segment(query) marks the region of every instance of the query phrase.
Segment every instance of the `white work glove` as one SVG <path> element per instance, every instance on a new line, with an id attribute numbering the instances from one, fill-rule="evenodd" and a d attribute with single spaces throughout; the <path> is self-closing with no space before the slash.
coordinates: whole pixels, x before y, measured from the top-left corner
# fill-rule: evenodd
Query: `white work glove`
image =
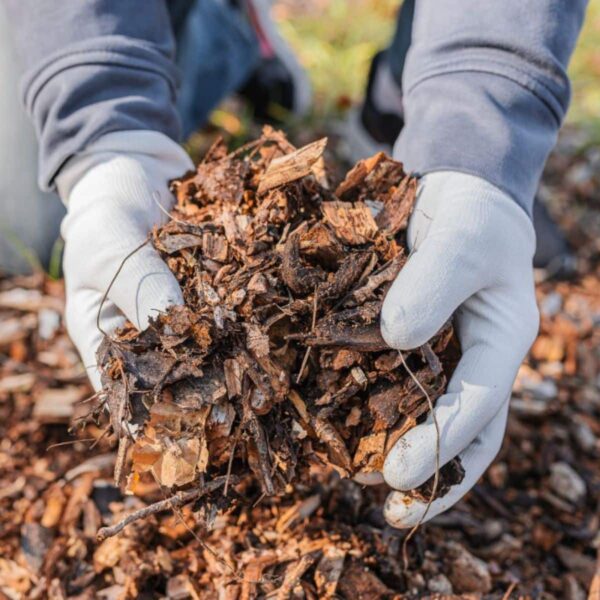
<path id="1" fill-rule="evenodd" d="M 100 378 L 95 355 L 103 335 L 95 323 L 102 298 L 125 257 L 145 240 L 154 225 L 166 223 L 167 215 L 159 208 L 158 203 L 168 212 L 174 202 L 167 183 L 192 168 L 192 161 L 182 148 L 163 134 L 150 131 L 126 131 L 106 134 L 88 147 L 84 153 L 75 156 L 62 168 L 57 180 L 58 191 L 68 210 L 61 229 L 65 244 L 63 265 L 66 284 L 66 323 L 69 334 L 77 347 L 95 389 L 100 389 Z M 105 332 L 111 333 L 128 319 L 139 328 L 146 328 L 149 318 L 171 305 L 184 302 L 178 283 L 150 242 L 125 262 L 102 307 L 100 325 Z"/>
<path id="2" fill-rule="evenodd" d="M 448 385 L 447 393 L 437 400 L 435 412 L 440 429 L 440 466 L 459 455 L 465 472 L 464 480 L 430 505 L 425 521 L 450 508 L 476 483 L 499 451 L 505 430 L 511 390 L 518 369 L 538 331 L 539 316 L 535 301 L 532 262 L 535 245 L 534 229 L 529 217 L 507 194 L 481 178 L 456 172 L 446 171 L 428 174 L 421 180 L 417 204 L 408 228 L 409 245 L 413 253 L 386 296 L 382 311 L 382 335 L 391 347 L 401 350 L 417 348 L 431 338 L 453 314 L 463 355 Z M 383 471 L 385 480 L 394 490 L 412 490 L 427 481 L 435 473 L 436 431 L 431 414 L 425 422 L 410 430 L 387 454 Z M 426 504 L 409 498 L 400 491 L 389 494 L 384 510 L 387 521 L 398 528 L 414 527 L 425 512 Z"/>

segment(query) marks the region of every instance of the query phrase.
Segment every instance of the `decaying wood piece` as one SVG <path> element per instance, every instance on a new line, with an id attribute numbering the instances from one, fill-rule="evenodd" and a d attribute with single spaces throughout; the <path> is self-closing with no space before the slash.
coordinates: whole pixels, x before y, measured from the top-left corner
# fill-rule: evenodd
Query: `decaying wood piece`
<path id="1" fill-rule="evenodd" d="M 323 138 L 298 150 L 274 159 L 267 168 L 260 181 L 257 192 L 258 194 L 262 194 L 271 189 L 297 180 L 310 174 L 314 165 L 322 156 L 327 142 L 327 138 Z"/>
<path id="2" fill-rule="evenodd" d="M 322 161 L 326 140 L 320 140 L 296 151 L 281 133 L 267 128 L 262 138 L 230 154 L 217 142 L 195 171 L 172 183 L 177 199 L 172 220 L 152 233 L 152 242 L 178 280 L 186 303 L 157 316 L 148 329 L 138 333 L 130 324 L 102 344 L 98 355 L 112 434 L 120 440 L 115 480 L 133 494 L 148 476 L 168 490 L 200 490 L 223 477 L 226 494 L 203 492 L 202 502 L 208 512 L 231 501 L 236 492 L 232 480 L 252 474 L 264 495 L 282 494 L 292 484 L 308 480 L 310 465 L 325 462 L 348 478 L 360 471 L 381 471 L 386 453 L 400 436 L 426 416 L 429 406 L 421 393 L 424 388 L 434 401 L 442 394 L 456 361 L 457 347 L 447 327 L 424 346 L 405 356 L 422 383 L 422 390 L 408 376 L 396 352 L 389 349 L 380 333 L 379 317 L 385 294 L 406 261 L 406 225 L 415 201 L 416 179 L 404 173 L 402 165 L 381 153 L 356 165 L 333 194 L 327 187 Z M 283 589 L 293 586 L 308 565 L 304 559 L 288 571 Z M 376 218 L 367 202 L 382 204 Z"/>
<path id="3" fill-rule="evenodd" d="M 349 203 L 337 201 L 323 202 L 322 208 L 325 218 L 335 231 L 337 236 L 342 242 L 353 246 L 365 244 L 373 241 L 378 231 L 377 225 L 368 206 L 363 203 Z"/>

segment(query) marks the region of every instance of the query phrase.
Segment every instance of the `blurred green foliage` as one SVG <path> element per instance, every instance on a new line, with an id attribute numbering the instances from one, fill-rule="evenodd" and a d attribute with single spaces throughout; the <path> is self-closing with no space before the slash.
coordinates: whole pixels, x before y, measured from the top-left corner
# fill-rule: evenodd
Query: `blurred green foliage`
<path id="1" fill-rule="evenodd" d="M 283 34 L 297 52 L 302 62 L 309 72 L 314 87 L 315 107 L 313 118 L 318 121 L 339 113 L 351 102 L 359 101 L 363 92 L 367 73 L 372 56 L 380 49 L 388 46 L 393 33 L 400 0 L 304 0 L 300 2 L 292 0 L 279 0 L 275 5 L 275 16 L 279 23 Z M 590 133 L 590 140 L 600 144 L 600 0 L 590 0 L 585 24 L 569 70 L 572 79 L 573 97 L 567 121 L 584 127 Z"/>
<path id="2" fill-rule="evenodd" d="M 296 5 L 299 7 L 288 9 L 286 2 L 275 9 L 282 32 L 297 52 L 303 65 L 307 68 L 314 86 L 315 110 L 318 116 L 335 112 L 346 107 L 348 102 L 359 100 L 363 92 L 371 59 L 377 51 L 387 46 L 393 34 L 399 4 L 398 0 L 317 0 Z M 281 18 L 289 11 L 289 18 Z"/>
<path id="3" fill-rule="evenodd" d="M 590 0 L 583 29 L 569 69 L 573 93 L 571 105 L 567 121 L 581 126 L 587 130 L 591 141 L 600 145 L 600 0 Z"/>

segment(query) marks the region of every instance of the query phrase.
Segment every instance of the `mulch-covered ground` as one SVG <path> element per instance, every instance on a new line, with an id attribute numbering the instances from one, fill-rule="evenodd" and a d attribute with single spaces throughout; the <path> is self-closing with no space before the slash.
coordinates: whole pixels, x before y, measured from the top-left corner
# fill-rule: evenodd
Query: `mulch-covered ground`
<path id="1" fill-rule="evenodd" d="M 332 472 L 314 467 L 312 478 L 280 497 L 263 498 L 259 484 L 249 482 L 238 490 L 248 501 L 208 516 L 205 507 L 189 505 L 138 520 L 121 533 L 100 543 L 95 539 L 99 527 L 115 524 L 129 513 L 166 497 L 156 483 L 138 483 L 135 496 L 123 496 L 113 484 L 116 450 L 93 424 L 72 437 L 67 426 L 88 411 L 91 389 L 62 324 L 62 284 L 39 277 L 0 279 L 0 598 L 314 598 L 526 598 L 593 599 L 592 586 L 600 596 L 597 556 L 600 543 L 600 245 L 600 182 L 598 178 L 600 155 L 596 149 L 574 150 L 581 146 L 574 135 L 565 135 L 550 161 L 542 192 L 578 251 L 578 275 L 571 282 L 541 282 L 537 288 L 542 317 L 540 334 L 518 378 L 506 439 L 499 457 L 473 491 L 452 510 L 421 527 L 409 544 L 410 566 L 404 571 L 401 544 L 406 533 L 387 526 L 380 511 L 387 489 L 363 487 Z M 212 523 L 207 532 L 200 523 Z"/>

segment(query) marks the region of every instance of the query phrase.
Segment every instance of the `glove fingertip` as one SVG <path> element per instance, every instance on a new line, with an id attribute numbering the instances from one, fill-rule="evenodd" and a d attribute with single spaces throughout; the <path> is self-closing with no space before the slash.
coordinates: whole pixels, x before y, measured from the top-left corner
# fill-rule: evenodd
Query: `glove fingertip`
<path id="1" fill-rule="evenodd" d="M 384 516 L 387 522 L 392 526 L 399 529 L 406 529 L 414 527 L 422 518 L 427 508 L 427 505 L 401 492 L 393 491 L 387 497 L 384 506 Z M 431 508 L 423 522 L 425 522 L 434 516 L 432 513 L 430 516 Z"/>
<path id="2" fill-rule="evenodd" d="M 387 484 L 395 490 L 406 491 L 414 489 L 426 481 L 431 475 L 435 466 L 428 451 L 422 451 L 422 445 L 412 436 L 405 435 L 405 437 L 400 438 L 387 454 L 382 473 Z"/>
<path id="3" fill-rule="evenodd" d="M 445 321 L 443 316 L 438 311 L 432 310 L 426 301 L 419 299 L 425 294 L 422 289 L 417 293 L 411 286 L 407 286 L 403 279 L 401 274 L 388 293 L 384 301 L 381 312 L 381 323 L 380 327 L 382 336 L 387 344 L 391 347 L 400 350 L 408 350 L 416 348 L 427 342 L 439 329 Z M 405 288 L 412 290 L 413 298 L 405 298 L 400 290 Z"/>
<path id="4" fill-rule="evenodd" d="M 132 323 L 140 329 L 144 329 L 148 326 L 150 319 L 174 305 L 179 305 L 184 303 L 182 292 L 176 278 L 165 263 L 153 248 L 146 248 L 132 258 L 130 264 L 126 264 L 110 291 L 109 297 Z"/>

